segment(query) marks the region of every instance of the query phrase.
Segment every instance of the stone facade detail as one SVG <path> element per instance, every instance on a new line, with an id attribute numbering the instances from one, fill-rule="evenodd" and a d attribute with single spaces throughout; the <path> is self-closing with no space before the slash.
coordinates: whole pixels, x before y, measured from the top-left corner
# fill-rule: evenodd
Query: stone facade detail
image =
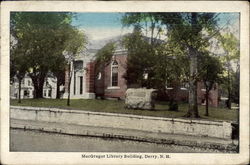
<path id="1" fill-rule="evenodd" d="M 88 58 L 89 57 L 82 56 L 77 58 L 72 62 L 71 63 L 71 74 L 72 74 L 71 78 L 70 89 L 70 98 L 73 99 L 93 99 L 95 98 L 94 87 L 94 79 L 95 75 L 94 74 L 95 66 L 95 62 Z M 65 86 L 64 84 L 65 90 L 63 97 L 64 99 L 68 98 L 68 96 L 69 74 L 70 76 L 68 67 L 65 73 Z"/>

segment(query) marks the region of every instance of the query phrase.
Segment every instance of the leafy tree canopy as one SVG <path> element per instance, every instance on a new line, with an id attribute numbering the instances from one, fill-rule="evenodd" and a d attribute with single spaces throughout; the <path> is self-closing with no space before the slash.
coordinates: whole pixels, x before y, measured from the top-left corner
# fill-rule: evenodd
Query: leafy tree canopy
<path id="1" fill-rule="evenodd" d="M 103 48 L 99 49 L 95 56 L 96 56 L 96 60 L 98 64 L 102 64 L 100 63 L 107 65 L 105 64 L 109 64 L 112 57 L 114 53 L 115 49 L 115 44 L 114 42 L 110 42 L 106 44 Z"/>
<path id="2" fill-rule="evenodd" d="M 62 58 L 62 52 L 66 50 L 74 54 L 77 53 L 85 42 L 81 42 L 86 40 L 81 32 L 80 32 L 71 25 L 72 14 L 63 12 L 62 13 L 56 12 L 11 12 L 11 22 L 10 26 L 11 34 L 14 42 L 11 42 L 11 48 L 16 49 L 23 50 L 23 56 L 26 62 L 27 67 L 27 71 L 29 75 L 32 79 L 35 89 L 35 97 L 39 98 L 42 97 L 42 91 L 44 80 L 48 72 L 57 70 L 62 67 L 63 66 L 59 66 L 57 62 L 64 63 L 64 58 Z M 81 41 L 78 43 L 75 41 Z M 59 68 L 55 68 L 58 66 Z"/>

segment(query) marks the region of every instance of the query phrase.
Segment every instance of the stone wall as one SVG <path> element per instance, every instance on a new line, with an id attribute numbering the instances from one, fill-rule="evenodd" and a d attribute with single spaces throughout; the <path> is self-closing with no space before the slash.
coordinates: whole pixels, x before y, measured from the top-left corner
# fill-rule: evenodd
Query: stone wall
<path id="1" fill-rule="evenodd" d="M 166 133 L 175 134 L 190 135 L 212 137 L 227 139 L 231 139 L 232 133 L 232 126 L 230 122 L 216 121 L 194 120 L 180 119 L 170 118 L 154 117 L 133 115 L 121 114 L 108 113 L 94 112 L 75 110 L 67 110 L 52 108 L 26 107 L 11 106 L 11 111 L 10 115 L 12 119 L 28 120 L 50 122 L 69 124 L 73 124 L 90 126 L 94 126 L 116 128 L 136 130 L 145 131 Z"/>

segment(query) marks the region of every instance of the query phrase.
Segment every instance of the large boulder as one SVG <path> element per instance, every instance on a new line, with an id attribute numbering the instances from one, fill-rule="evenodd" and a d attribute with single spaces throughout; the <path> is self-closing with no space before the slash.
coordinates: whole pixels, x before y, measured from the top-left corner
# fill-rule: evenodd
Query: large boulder
<path id="1" fill-rule="evenodd" d="M 138 109 L 153 110 L 155 106 L 155 89 L 137 88 L 128 88 L 126 92 L 125 104 L 125 108 L 132 109 Z"/>

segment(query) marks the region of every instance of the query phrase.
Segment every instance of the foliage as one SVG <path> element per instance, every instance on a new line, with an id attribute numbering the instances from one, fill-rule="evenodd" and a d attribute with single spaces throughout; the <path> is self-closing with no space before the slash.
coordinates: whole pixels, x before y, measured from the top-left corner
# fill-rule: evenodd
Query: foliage
<path id="1" fill-rule="evenodd" d="M 158 50 L 155 46 L 155 42 L 151 42 L 151 45 L 153 45 L 153 51 L 146 51 L 152 53 L 154 57 L 158 54 L 158 58 L 153 58 L 150 60 L 155 61 L 163 58 L 168 59 L 166 58 L 170 56 L 179 57 L 173 60 L 160 60 L 160 65 L 153 65 L 158 66 L 157 70 L 158 78 L 161 77 L 163 78 L 161 82 L 167 81 L 176 83 L 178 79 L 179 80 L 188 78 L 189 84 L 189 106 L 188 112 L 186 116 L 193 117 L 198 117 L 197 100 L 197 91 L 196 93 L 198 76 L 197 68 L 198 56 L 204 52 L 209 45 L 209 34 L 213 33 L 216 29 L 217 21 L 216 14 L 212 13 L 127 13 L 124 17 L 122 21 L 127 26 L 132 25 L 138 29 L 145 29 L 147 35 L 147 23 L 150 22 L 149 28 L 151 31 L 151 41 L 156 41 L 156 35 L 152 35 L 157 25 L 158 33 L 159 34 L 165 30 L 162 29 L 166 28 L 167 34 L 167 43 L 165 43 L 165 46 L 160 46 Z M 190 70 L 188 71 L 185 66 L 184 69 L 179 69 L 181 65 L 180 61 L 186 60 L 185 59 L 189 59 L 188 62 L 184 62 L 183 64 L 189 64 Z M 187 54 L 187 58 L 183 56 L 178 56 L 178 52 L 182 52 L 179 54 Z M 166 67 L 171 65 L 175 66 L 177 65 L 179 67 Z M 144 59 L 146 57 L 142 51 Z M 169 70 L 174 71 L 175 72 L 169 72 Z M 208 35 L 205 35 L 205 30 Z M 143 50 L 145 49 L 148 50 L 146 46 Z M 138 50 L 140 48 L 135 46 Z M 155 83 L 158 84 L 163 84 L 161 83 Z M 189 73 L 189 76 L 186 74 Z"/>
<path id="2" fill-rule="evenodd" d="M 11 51 L 10 62 L 10 77 L 13 78 L 14 78 L 15 75 L 19 80 L 19 78 L 22 79 L 25 75 L 27 71 L 28 68 L 26 62 L 25 55 L 26 51 L 25 50 L 21 44 L 17 45 L 14 45 L 16 46 L 9 51 Z"/>
<path id="3" fill-rule="evenodd" d="M 158 89 L 158 96 L 162 94 L 165 98 L 165 92 L 166 82 L 170 82 L 178 76 L 182 75 L 180 70 L 186 67 L 176 67 L 177 63 L 183 59 L 182 56 L 176 60 L 176 56 L 181 52 L 174 46 L 169 43 L 166 43 L 165 40 L 161 40 L 160 38 L 163 26 L 162 26 L 154 13 L 127 13 L 123 19 L 123 24 L 127 26 L 134 25 L 134 30 L 132 34 L 126 36 L 124 40 L 124 44 L 128 51 L 127 73 L 125 77 L 128 83 L 133 85 L 138 84 L 135 86 L 141 86 L 149 88 L 154 88 Z M 148 35 L 147 34 L 149 30 L 152 34 Z M 144 78 L 145 74 L 147 74 L 147 79 Z M 182 65 L 186 63 L 184 62 Z"/>
<path id="4" fill-rule="evenodd" d="M 53 62 L 56 64 L 54 65 L 53 66 L 50 70 L 51 74 L 52 72 L 55 77 L 56 77 L 57 81 L 57 87 L 56 98 L 60 99 L 60 86 L 65 84 L 65 76 L 66 66 L 67 64 L 65 58 L 62 56 L 58 56 Z"/>
<path id="5" fill-rule="evenodd" d="M 214 83 L 220 83 L 222 79 L 222 77 L 223 69 L 222 64 L 219 58 L 215 56 L 209 55 L 208 52 L 207 53 L 201 54 L 198 59 L 199 63 L 198 67 L 199 73 L 199 78 L 200 80 L 205 82 L 209 82 L 209 84 L 210 84 L 208 89 L 211 90 L 212 87 Z"/>
<path id="6" fill-rule="evenodd" d="M 198 111 L 197 100 L 197 93 L 196 88 L 197 90 L 198 66 L 198 56 L 204 52 L 209 45 L 209 40 L 210 36 L 205 34 L 205 30 L 209 34 L 216 29 L 217 20 L 215 13 L 158 13 L 157 16 L 161 21 L 167 28 L 168 32 L 168 42 L 172 42 L 174 45 L 178 45 L 182 51 L 186 51 L 189 59 L 189 65 L 190 69 L 189 76 L 189 108 L 186 117 L 199 117 Z"/>
<path id="7" fill-rule="evenodd" d="M 83 32 L 76 29 L 77 28 L 71 27 L 64 30 L 64 33 L 68 34 L 69 37 L 68 38 L 65 42 L 65 48 L 63 52 L 63 54 L 68 64 L 68 68 L 67 70 L 69 75 L 68 78 L 68 96 L 67 105 L 70 106 L 70 89 L 72 77 L 74 69 L 74 67 L 70 66 L 74 64 L 74 62 L 75 58 L 81 53 L 85 47 L 85 45 L 87 42 L 86 38 Z"/>
<path id="8" fill-rule="evenodd" d="M 112 57 L 114 53 L 115 49 L 115 44 L 114 42 L 110 42 L 106 44 L 103 48 L 99 49 L 95 56 L 96 56 L 96 62 L 99 64 L 105 64 L 105 65 L 109 64 Z"/>
<path id="9" fill-rule="evenodd" d="M 212 13 L 162 13 L 158 13 L 158 18 L 161 20 L 162 24 L 166 25 L 166 26 L 168 30 L 168 35 L 171 40 L 172 43 L 173 41 L 176 45 L 180 45 L 182 49 L 188 49 L 190 46 L 198 51 L 202 51 L 200 50 L 208 45 L 208 38 L 203 35 L 206 35 L 202 32 L 206 31 L 209 32 L 214 30 L 217 23 L 216 14 Z"/>
<path id="10" fill-rule="evenodd" d="M 20 49 L 14 51 L 26 50 L 23 58 L 26 62 L 27 70 L 26 70 L 28 74 L 31 78 L 33 82 L 35 90 L 35 98 L 42 98 L 43 87 L 44 81 L 47 74 L 50 71 L 55 73 L 63 70 L 63 64 L 65 64 L 65 60 L 62 56 L 62 52 L 66 50 L 74 53 L 78 52 L 80 46 L 76 37 L 83 38 L 83 35 L 77 30 L 70 25 L 72 17 L 72 13 L 64 13 L 42 12 L 11 12 L 11 25 L 10 29 L 12 38 L 16 42 L 12 42 L 11 48 L 16 49 Z"/>
<path id="11" fill-rule="evenodd" d="M 234 36 L 235 35 L 231 33 L 227 33 L 225 34 L 221 34 L 218 38 L 223 49 L 225 50 L 226 54 L 222 59 L 224 61 L 239 60 L 240 55 L 239 48 L 239 40 Z"/>
<path id="12" fill-rule="evenodd" d="M 189 61 L 186 55 L 186 53 L 181 50 L 178 46 L 174 46 L 171 42 L 166 42 L 168 43 L 164 43 L 163 48 L 161 48 L 157 49 L 156 58 L 157 58 L 155 67 L 155 71 L 158 82 L 157 81 L 158 87 L 156 88 L 160 91 L 158 93 L 159 99 L 163 100 L 165 100 L 159 97 L 161 97 L 168 98 L 170 105 L 170 110 L 176 109 L 176 111 L 178 106 L 177 99 L 177 94 L 181 85 L 186 83 L 187 81 L 188 83 L 189 70 L 188 65 L 189 67 Z M 166 86 L 172 88 L 170 91 L 168 88 L 167 97 L 166 95 L 162 95 L 164 90 L 165 92 L 166 90 Z"/>
<path id="13" fill-rule="evenodd" d="M 198 69 L 200 79 L 204 84 L 206 91 L 205 97 L 206 99 L 206 114 L 204 115 L 208 116 L 208 109 L 209 93 L 210 91 L 216 83 L 220 83 L 222 79 L 222 76 L 223 70 L 221 62 L 218 57 L 212 56 L 207 52 L 208 53 L 201 54 L 198 59 L 199 62 Z"/>
<path id="14" fill-rule="evenodd" d="M 87 43 L 87 38 L 84 34 L 84 32 L 79 30 L 75 27 L 70 26 L 66 26 L 64 30 L 63 31 L 64 34 L 68 37 L 65 41 L 64 46 L 65 47 L 64 50 L 67 54 L 71 56 L 70 58 L 74 59 L 87 47 L 85 47 Z"/>
<path id="15" fill-rule="evenodd" d="M 95 70 L 95 76 L 97 77 L 99 73 L 100 73 L 104 72 L 105 66 L 109 65 L 110 63 L 116 47 L 114 42 L 109 42 L 100 49 L 98 51 L 95 56 L 96 57 Z"/>
<path id="16" fill-rule="evenodd" d="M 239 70 L 236 70 L 236 72 L 233 72 L 232 75 L 232 86 L 231 90 L 232 88 L 231 94 L 232 102 L 237 103 L 235 104 L 239 104 L 239 95 L 240 89 L 239 91 L 240 83 L 240 74 Z"/>
<path id="17" fill-rule="evenodd" d="M 25 76 L 28 68 L 26 64 L 26 62 L 25 55 L 26 51 L 22 46 L 21 44 L 17 45 L 16 45 L 10 49 L 12 55 L 10 57 L 10 78 L 14 83 L 15 79 L 16 78 L 17 78 L 19 87 L 18 88 L 18 102 L 21 103 L 21 82 Z"/>
<path id="18" fill-rule="evenodd" d="M 163 97 L 167 94 L 165 93 L 166 79 L 166 70 L 164 66 L 167 66 L 168 60 L 168 55 L 166 52 L 165 41 L 160 39 L 164 32 L 163 27 L 160 23 L 160 20 L 156 17 L 155 13 L 126 13 L 122 20 L 123 26 L 133 26 L 134 28 L 133 33 L 125 37 L 124 44 L 127 49 L 129 54 L 127 64 L 127 74 L 124 76 L 130 86 L 153 88 L 159 89 L 158 96 L 163 95 Z"/>
<path id="19" fill-rule="evenodd" d="M 238 103 L 239 99 L 239 59 L 240 55 L 239 46 L 239 40 L 231 33 L 225 33 L 227 34 L 222 34 L 218 36 L 218 40 L 220 41 L 220 45 L 221 45 L 225 52 L 225 55 L 221 57 L 221 61 L 223 62 L 225 70 L 224 75 L 226 81 L 222 84 L 223 90 L 225 90 L 227 91 L 228 99 L 228 108 L 231 108 L 231 102 L 232 100 Z"/>
<path id="20" fill-rule="evenodd" d="M 122 22 L 124 26 L 134 26 L 134 28 L 140 29 L 142 33 L 144 31 L 143 35 L 148 37 L 150 38 L 149 42 L 152 46 L 153 45 L 157 44 L 157 40 L 159 40 L 162 34 L 164 34 L 163 28 L 161 24 L 159 19 L 155 13 L 126 13 L 122 19 Z"/>
<path id="21" fill-rule="evenodd" d="M 154 79 L 154 71 L 155 61 L 154 51 L 153 47 L 145 39 L 142 34 L 140 30 L 141 29 L 134 29 L 133 33 L 124 37 L 123 42 L 124 45 L 128 52 L 126 73 L 123 77 L 127 80 L 127 84 L 130 86 L 139 86 L 143 87 L 152 88 L 155 83 L 153 83 Z M 145 77 L 147 73 L 147 80 Z"/>

